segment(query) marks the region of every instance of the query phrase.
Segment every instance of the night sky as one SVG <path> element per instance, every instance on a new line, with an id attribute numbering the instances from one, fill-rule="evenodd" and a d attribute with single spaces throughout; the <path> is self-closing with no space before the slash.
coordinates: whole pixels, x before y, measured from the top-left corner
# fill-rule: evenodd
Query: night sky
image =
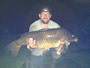
<path id="1" fill-rule="evenodd" d="M 89 28 L 90 24 L 90 1 L 88 0 L 38 0 L 40 1 L 36 0 L 24 0 L 26 1 L 22 0 L 23 1 L 17 0 L 4 0 L 0 1 L 0 33 L 9 33 L 16 34 L 28 32 L 29 27 L 31 23 L 32 23 L 38 19 L 39 19 L 38 14 L 40 10 L 43 6 L 47 6 L 51 9 L 52 17 L 51 19 L 56 22 L 62 27 L 67 29 L 78 36 L 79 37 L 81 37 L 81 39 L 85 39 L 86 37 L 86 40 L 90 38 L 88 38 L 90 31 L 90 26 Z"/>

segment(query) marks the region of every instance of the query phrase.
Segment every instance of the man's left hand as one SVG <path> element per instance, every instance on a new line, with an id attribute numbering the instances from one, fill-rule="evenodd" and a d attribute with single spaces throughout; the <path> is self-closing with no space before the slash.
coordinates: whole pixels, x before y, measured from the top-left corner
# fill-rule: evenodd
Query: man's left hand
<path id="1" fill-rule="evenodd" d="M 57 41 L 60 43 L 58 48 L 56 52 L 59 56 L 61 53 L 60 53 L 64 48 L 64 46 L 65 42 L 63 41 Z"/>

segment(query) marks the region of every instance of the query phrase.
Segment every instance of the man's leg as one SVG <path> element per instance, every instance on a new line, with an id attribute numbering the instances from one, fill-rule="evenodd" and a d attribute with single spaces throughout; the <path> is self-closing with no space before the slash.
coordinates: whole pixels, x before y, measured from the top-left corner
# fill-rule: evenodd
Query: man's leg
<path id="1" fill-rule="evenodd" d="M 31 55 L 30 58 L 30 63 L 29 68 L 42 68 L 43 64 L 44 56 L 37 56 Z"/>
<path id="2" fill-rule="evenodd" d="M 57 52 L 53 51 L 51 55 L 52 59 L 51 57 L 52 61 L 51 63 L 50 66 L 51 64 L 50 68 L 56 68 L 56 63 L 57 61 L 57 59 L 58 61 L 61 56 L 61 54 L 59 55 L 55 53 Z"/>
<path id="3" fill-rule="evenodd" d="M 68 45 L 64 45 L 63 47 L 64 48 L 60 50 L 58 55 L 57 50 L 59 48 L 54 48 L 56 49 L 52 51 L 52 56 L 51 54 L 52 57 L 51 68 L 55 68 L 55 65 L 58 59 L 59 60 L 61 58 L 62 54 L 66 52 L 68 48 Z"/>

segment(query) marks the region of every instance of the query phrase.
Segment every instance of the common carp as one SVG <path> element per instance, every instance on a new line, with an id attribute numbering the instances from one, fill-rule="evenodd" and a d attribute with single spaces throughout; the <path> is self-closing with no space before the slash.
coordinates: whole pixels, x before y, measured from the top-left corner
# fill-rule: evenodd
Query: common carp
<path id="1" fill-rule="evenodd" d="M 73 36 L 72 35 L 70 32 L 63 28 L 56 28 L 52 29 L 48 29 L 36 31 L 24 33 L 20 38 L 12 42 L 8 45 L 8 50 L 10 50 L 12 52 L 13 56 L 17 56 L 18 53 L 21 47 L 21 46 L 28 45 L 29 38 L 32 38 L 37 41 L 36 42 L 35 44 L 36 44 L 38 48 L 55 48 L 59 46 L 59 42 L 57 41 L 61 40 L 65 42 L 65 43 L 69 42 L 73 42 L 78 41 L 76 40 L 78 39 Z"/>

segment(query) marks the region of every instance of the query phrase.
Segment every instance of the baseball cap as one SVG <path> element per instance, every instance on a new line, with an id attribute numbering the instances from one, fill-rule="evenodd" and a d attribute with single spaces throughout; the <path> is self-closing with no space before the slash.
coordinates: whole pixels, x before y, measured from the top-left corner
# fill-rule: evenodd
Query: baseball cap
<path id="1" fill-rule="evenodd" d="M 40 13 L 44 12 L 48 12 L 51 13 L 49 8 L 47 7 L 45 7 L 41 9 Z"/>

